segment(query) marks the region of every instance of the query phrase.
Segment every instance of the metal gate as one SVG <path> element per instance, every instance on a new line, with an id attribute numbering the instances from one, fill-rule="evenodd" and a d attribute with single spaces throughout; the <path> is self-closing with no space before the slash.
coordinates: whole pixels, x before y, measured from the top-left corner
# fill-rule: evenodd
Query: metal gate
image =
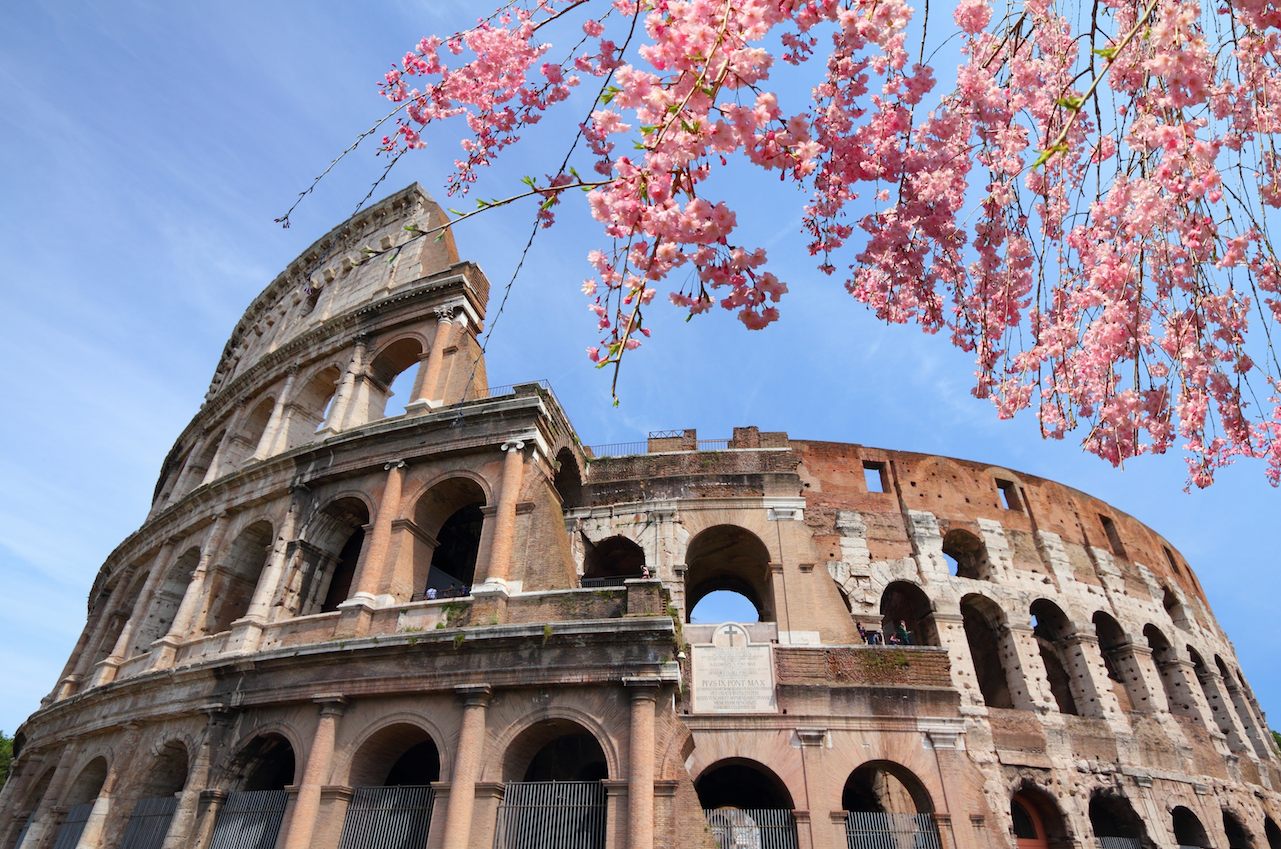
<path id="1" fill-rule="evenodd" d="M 548 781 L 544 782 L 516 782 L 505 784 L 504 801 L 499 805 L 494 847 L 498 849 L 604 849 L 606 833 L 606 795 L 604 786 L 600 781 L 580 782 Z"/>
<path id="2" fill-rule="evenodd" d="M 1142 842 L 1141 838 L 1120 837 L 1112 836 L 1101 836 L 1096 838 L 1099 849 L 1142 849 Z"/>
<path id="3" fill-rule="evenodd" d="M 797 849 L 798 843 L 795 821 L 791 811 L 786 809 L 753 809 L 722 807 L 704 810 L 714 839 L 720 849 Z"/>
<path id="4" fill-rule="evenodd" d="M 277 840 L 288 798 L 287 791 L 269 791 L 231 792 L 219 811 L 209 849 L 273 849 Z"/>
<path id="5" fill-rule="evenodd" d="M 357 787 L 348 806 L 339 849 L 423 849 L 427 843 L 434 801 L 434 789 L 425 785 L 405 785 L 385 787 Z"/>
<path id="6" fill-rule="evenodd" d="M 28 831 L 35 818 L 35 811 L 33 811 L 28 816 L 19 834 L 14 846 L 14 849 L 20 849 Z"/>
<path id="7" fill-rule="evenodd" d="M 155 798 L 145 798 L 138 801 L 128 822 L 120 849 L 161 849 L 179 800 L 174 796 Z"/>
<path id="8" fill-rule="evenodd" d="M 898 814 L 867 812 L 846 812 L 846 832 L 848 849 L 941 849 L 939 834 L 933 816 L 929 814 Z"/>
<path id="9" fill-rule="evenodd" d="M 53 849 L 74 849 L 83 832 L 94 805 L 93 801 L 71 807 L 57 834 Z"/>

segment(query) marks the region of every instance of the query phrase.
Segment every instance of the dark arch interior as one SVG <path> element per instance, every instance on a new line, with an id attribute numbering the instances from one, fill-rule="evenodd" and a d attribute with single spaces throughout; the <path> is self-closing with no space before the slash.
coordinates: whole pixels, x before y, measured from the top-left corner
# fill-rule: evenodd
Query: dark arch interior
<path id="1" fill-rule="evenodd" d="M 563 448 L 556 456 L 556 471 L 553 482 L 554 487 L 561 499 L 563 509 L 572 509 L 583 506 L 582 483 L 578 465 L 571 451 L 567 448 Z"/>
<path id="2" fill-rule="evenodd" d="M 1222 814 L 1224 831 L 1228 841 L 1228 849 L 1253 849 L 1253 841 L 1243 824 L 1234 814 L 1225 810 Z"/>
<path id="3" fill-rule="evenodd" d="M 83 768 L 67 792 L 65 804 L 70 807 L 94 801 L 98 796 L 105 782 L 107 774 L 107 763 L 104 758 L 99 757 L 92 760 L 88 765 Z"/>
<path id="4" fill-rule="evenodd" d="M 1127 800 L 1117 795 L 1096 795 L 1091 799 L 1089 807 L 1089 816 L 1092 828 L 1096 837 L 1110 837 L 1141 838 L 1145 837 L 1145 830 L 1142 821 Z"/>
<path id="5" fill-rule="evenodd" d="M 1178 806 L 1172 811 L 1173 827 L 1176 841 L 1179 846 L 1201 847 L 1201 849 L 1209 849 L 1210 845 L 1207 833 L 1203 825 L 1191 810 L 1182 806 Z"/>
<path id="6" fill-rule="evenodd" d="M 186 782 L 188 767 L 188 758 L 185 746 L 175 741 L 164 746 L 160 754 L 156 759 L 141 789 L 140 798 L 156 798 L 169 797 L 181 792 Z"/>
<path id="7" fill-rule="evenodd" d="M 1264 825 L 1265 836 L 1268 843 L 1269 849 L 1281 849 L 1281 830 L 1270 816 L 1265 816 Z"/>
<path id="8" fill-rule="evenodd" d="M 920 588 L 908 582 L 898 581 L 889 584 L 881 595 L 880 610 L 882 617 L 882 633 L 888 643 L 898 632 L 898 627 L 901 622 L 908 635 L 908 644 L 923 645 L 938 645 L 938 638 L 933 628 L 928 626 L 926 621 L 932 612 L 929 599 Z"/>
<path id="9" fill-rule="evenodd" d="M 336 611 L 339 605 L 349 597 L 365 536 L 364 528 L 358 527 L 350 535 L 340 551 L 321 611 L 326 612 Z"/>
<path id="10" fill-rule="evenodd" d="M 791 796 L 783 782 L 763 765 L 750 761 L 736 761 L 723 762 L 713 766 L 703 773 L 696 782 L 696 791 L 703 809 L 712 809 L 725 807 L 751 809 L 778 809 L 791 810 L 794 806 Z"/>
<path id="11" fill-rule="evenodd" d="M 540 722 L 523 731 L 509 746 L 504 757 L 503 771 L 504 781 L 596 781 L 608 778 L 608 766 L 604 751 L 595 737 L 577 723 L 563 719 L 553 719 Z"/>
<path id="12" fill-rule="evenodd" d="M 483 523 L 482 502 L 474 502 L 455 511 L 444 523 L 437 534 L 438 544 L 432 555 L 431 570 L 428 585 L 442 590 L 455 580 L 463 587 L 469 586 L 473 583 Z M 436 573 L 441 573 L 444 577 L 439 577 Z"/>
<path id="13" fill-rule="evenodd" d="M 952 529 L 944 537 L 942 547 L 944 555 L 948 560 L 953 574 L 959 577 L 974 579 L 980 579 L 985 576 L 987 560 L 986 550 L 982 541 L 974 534 L 962 529 Z"/>
<path id="14" fill-rule="evenodd" d="M 1074 844 L 1068 837 L 1062 813 L 1053 797 L 1043 789 L 1030 783 L 1025 783 L 1022 787 L 1011 799 L 1011 815 L 1015 825 L 1016 837 L 1024 839 L 1045 839 L 1050 847 L 1069 847 Z M 1026 829 L 1028 823 L 1020 824 L 1020 816 L 1027 817 L 1034 829 L 1039 825 L 1040 834 L 1025 834 L 1019 832 L 1020 827 Z"/>
<path id="15" fill-rule="evenodd" d="M 241 790 L 248 791 L 281 790 L 294 783 L 295 755 L 289 742 L 282 735 L 268 734 L 257 738 L 249 744 L 239 757 L 238 773 Z"/>
<path id="16" fill-rule="evenodd" d="M 842 808 L 848 811 L 879 813 L 928 813 L 933 811 L 932 800 L 922 784 L 910 771 L 896 764 L 880 761 L 864 764 L 853 771 L 847 780 L 842 795 Z"/>
<path id="17" fill-rule="evenodd" d="M 1013 703 L 1001 657 L 996 628 L 998 620 L 991 618 L 999 615 L 999 611 L 984 611 L 984 607 L 995 607 L 984 599 L 971 596 L 962 599 L 961 606 L 964 627 L 981 693 L 987 706 L 997 708 L 1013 708 Z"/>
<path id="18" fill-rule="evenodd" d="M 353 759 L 349 779 L 352 787 L 426 785 L 440 779 L 440 757 L 435 742 L 425 730 L 415 725 L 405 723 L 393 725 L 379 730 L 363 743 Z"/>
<path id="19" fill-rule="evenodd" d="M 1127 637 L 1115 619 L 1103 611 L 1097 611 L 1092 618 L 1101 653 L 1109 678 L 1113 683 L 1111 688 L 1118 700 L 1119 705 L 1123 711 L 1130 711 L 1135 707 L 1122 670 L 1123 654 L 1126 650 Z"/>
<path id="20" fill-rule="evenodd" d="M 394 763 L 384 782 L 384 786 L 425 785 L 440 779 L 440 762 L 438 750 L 434 742 L 429 739 L 411 747 Z"/>
<path id="21" fill-rule="evenodd" d="M 774 621 L 774 611 L 769 571 L 769 550 L 753 533 L 737 526 L 723 525 L 707 529 L 696 536 L 690 543 L 686 556 L 688 570 L 686 576 L 686 618 L 703 597 L 716 590 L 728 590 L 746 597 L 757 610 L 759 621 Z"/>
<path id="22" fill-rule="evenodd" d="M 586 552 L 584 560 L 584 579 L 629 577 L 641 577 L 645 564 L 645 557 L 643 549 L 633 541 L 621 536 L 613 536 L 594 545 L 584 537 Z"/>
<path id="23" fill-rule="evenodd" d="M 273 527 L 268 521 L 258 521 L 242 531 L 223 558 L 221 564 L 223 568 L 214 594 L 215 600 L 204 629 L 206 634 L 214 634 L 229 630 L 233 622 L 243 617 L 248 609 L 260 575 L 269 555 L 274 536 Z"/>
<path id="24" fill-rule="evenodd" d="M 1060 712 L 1069 715 L 1079 714 L 1071 688 L 1071 684 L 1062 652 L 1063 641 L 1071 631 L 1070 624 L 1062 610 L 1046 599 L 1038 599 L 1030 607 L 1034 625 L 1034 633 L 1047 675 L 1048 682 Z"/>

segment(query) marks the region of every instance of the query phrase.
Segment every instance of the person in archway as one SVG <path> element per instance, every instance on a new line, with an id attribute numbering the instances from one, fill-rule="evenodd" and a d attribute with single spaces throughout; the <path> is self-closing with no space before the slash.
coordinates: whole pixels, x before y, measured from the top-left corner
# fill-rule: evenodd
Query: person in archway
<path id="1" fill-rule="evenodd" d="M 895 636 L 899 645 L 913 645 L 912 634 L 906 627 L 905 620 L 900 619 L 896 629 Z"/>

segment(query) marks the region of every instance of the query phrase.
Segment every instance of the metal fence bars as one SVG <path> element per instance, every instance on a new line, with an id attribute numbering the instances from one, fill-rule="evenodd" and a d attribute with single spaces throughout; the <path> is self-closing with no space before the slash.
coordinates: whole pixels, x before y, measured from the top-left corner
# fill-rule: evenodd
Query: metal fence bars
<path id="1" fill-rule="evenodd" d="M 209 849 L 273 849 L 279 834 L 288 798 L 287 790 L 267 791 L 231 792 L 218 813 Z"/>
<path id="2" fill-rule="evenodd" d="M 70 808 L 59 830 L 52 849 L 74 849 L 81 837 L 94 804 L 93 802 L 88 802 Z"/>
<path id="3" fill-rule="evenodd" d="M 505 785 L 503 802 L 499 805 L 494 849 L 604 849 L 606 834 L 606 792 L 602 782 L 545 781 L 541 782 L 513 782 Z"/>
<path id="4" fill-rule="evenodd" d="M 35 813 L 33 810 L 27 817 L 14 845 L 14 849 L 21 849 L 24 840 L 35 817 Z"/>
<path id="5" fill-rule="evenodd" d="M 430 828 L 435 794 L 433 789 L 426 785 L 402 785 L 383 787 L 358 787 L 348 806 L 339 849 L 422 849 L 426 846 Z"/>
<path id="6" fill-rule="evenodd" d="M 792 812 L 786 809 L 751 809 L 722 807 L 704 810 L 714 839 L 719 849 L 799 849 L 795 822 Z"/>
<path id="7" fill-rule="evenodd" d="M 1097 846 L 1101 849 L 1142 849 L 1142 842 L 1141 838 L 1122 837 L 1110 836 L 1100 836 L 1096 838 Z"/>
<path id="8" fill-rule="evenodd" d="M 126 827 L 120 849 L 161 849 L 170 826 L 178 801 L 176 796 L 140 799 L 135 806 Z"/>
<path id="9" fill-rule="evenodd" d="M 940 837 L 933 816 L 927 813 L 908 814 L 904 813 L 846 812 L 846 832 L 848 849 L 941 849 Z"/>

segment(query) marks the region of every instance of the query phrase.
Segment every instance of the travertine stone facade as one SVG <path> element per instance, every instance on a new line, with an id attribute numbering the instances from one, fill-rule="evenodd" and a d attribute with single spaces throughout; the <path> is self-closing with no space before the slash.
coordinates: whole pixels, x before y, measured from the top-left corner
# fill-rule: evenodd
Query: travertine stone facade
<path id="1" fill-rule="evenodd" d="M 730 440 L 701 443 L 693 431 L 654 434 L 646 445 L 586 449 L 545 384 L 489 388 L 476 338 L 485 318 L 489 282 L 444 239 L 411 239 L 405 225 L 428 229 L 448 219 L 416 184 L 325 235 L 254 300 L 227 343 L 204 404 L 164 462 L 150 515 L 102 566 L 90 594 L 88 622 L 51 695 L 17 733 L 13 774 L 0 796 L 0 849 L 406 846 L 454 849 L 551 845 L 640 849 L 721 845 L 941 849 L 991 847 L 1281 849 L 1281 771 L 1264 718 L 1188 563 L 1156 532 L 1094 498 L 1051 481 L 966 461 L 736 429 Z M 692 608 L 716 590 L 744 595 L 760 620 L 734 627 L 690 623 Z M 404 413 L 385 416 L 394 378 L 415 375 Z M 391 261 L 361 264 L 366 248 Z"/>

